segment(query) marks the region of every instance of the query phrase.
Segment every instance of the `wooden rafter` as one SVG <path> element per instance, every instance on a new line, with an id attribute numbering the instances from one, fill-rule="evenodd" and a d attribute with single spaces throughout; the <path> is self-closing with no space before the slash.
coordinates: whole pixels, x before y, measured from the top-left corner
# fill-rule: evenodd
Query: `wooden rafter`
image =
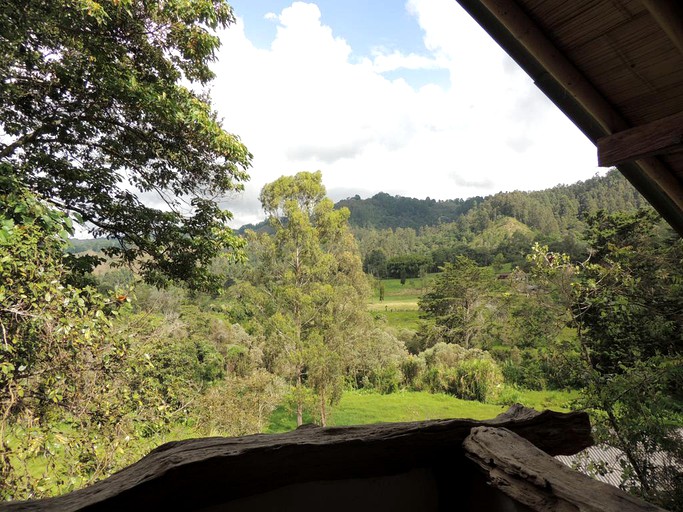
<path id="1" fill-rule="evenodd" d="M 598 154 L 598 165 L 606 167 L 651 156 L 667 154 L 683 150 L 683 111 L 660 120 L 619 132 L 597 140 Z"/>
<path id="2" fill-rule="evenodd" d="M 596 145 L 599 138 L 627 130 L 633 127 L 617 108 L 594 85 L 591 81 L 564 52 L 548 37 L 543 29 L 525 11 L 518 0 L 457 0 L 504 47 L 531 76 L 535 82 L 582 130 Z M 619 168 L 638 189 L 665 217 L 683 236 L 683 185 L 667 164 L 656 157 L 646 157 L 619 165 Z M 651 4 L 657 4 L 653 9 L 658 12 L 657 16 L 667 18 L 667 12 L 679 13 L 678 0 L 654 0 Z M 681 18 L 672 16 L 667 33 L 672 40 L 680 32 L 676 27 Z M 483 6 L 485 13 L 478 7 Z"/>

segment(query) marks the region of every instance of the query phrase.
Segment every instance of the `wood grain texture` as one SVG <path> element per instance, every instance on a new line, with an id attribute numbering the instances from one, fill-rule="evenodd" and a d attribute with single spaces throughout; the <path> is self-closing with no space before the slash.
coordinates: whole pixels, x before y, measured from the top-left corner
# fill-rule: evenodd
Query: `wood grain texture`
<path id="1" fill-rule="evenodd" d="M 598 165 L 602 167 L 612 166 L 625 162 L 662 154 L 683 151 L 683 112 L 662 119 L 636 127 L 599 139 L 597 144 L 598 150 Z"/>
<path id="2" fill-rule="evenodd" d="M 558 512 L 562 511 L 585 512 L 650 512 L 664 510 L 634 497 L 613 486 L 592 479 L 571 469 L 548 455 L 535 446 L 506 428 L 484 427 L 476 427 L 463 443 L 463 447 L 468 458 L 476 463 L 486 474 L 490 485 L 506 494 L 515 502 L 520 503 L 537 512 Z"/>
<path id="3" fill-rule="evenodd" d="M 364 478 L 399 474 L 418 468 L 446 468 L 457 473 L 457 468 L 469 462 L 463 456 L 462 443 L 473 427 L 484 425 L 508 428 L 550 454 L 573 454 L 592 444 L 588 415 L 579 412 L 566 414 L 549 411 L 539 412 L 514 405 L 510 410 L 492 420 L 480 421 L 461 419 L 324 428 L 309 426 L 284 434 L 247 436 L 236 438 L 204 438 L 165 444 L 134 464 L 107 479 L 64 496 L 39 501 L 19 502 L 0 505 L 1 511 L 56 511 L 199 510 L 286 486 L 309 482 Z M 472 473 L 468 465 L 462 473 Z"/>

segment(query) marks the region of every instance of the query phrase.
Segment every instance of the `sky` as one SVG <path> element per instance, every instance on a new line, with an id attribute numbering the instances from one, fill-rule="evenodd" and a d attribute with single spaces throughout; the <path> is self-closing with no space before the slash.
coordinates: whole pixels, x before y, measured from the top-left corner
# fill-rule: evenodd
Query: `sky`
<path id="1" fill-rule="evenodd" d="M 257 198 L 262 186 L 284 175 L 321 170 L 328 195 L 335 201 L 358 194 L 364 199 L 380 192 L 416 198 L 454 199 L 514 190 L 537 190 L 590 178 L 598 172 L 595 146 L 534 86 L 532 81 L 454 0 L 319 0 L 312 2 L 269 0 L 232 0 L 237 22 L 220 33 L 222 45 L 213 68 L 217 76 L 211 87 L 211 97 L 226 130 L 239 136 L 254 156 L 244 193 L 228 196 L 222 204 L 234 214 L 233 226 L 259 222 L 264 216 Z"/>

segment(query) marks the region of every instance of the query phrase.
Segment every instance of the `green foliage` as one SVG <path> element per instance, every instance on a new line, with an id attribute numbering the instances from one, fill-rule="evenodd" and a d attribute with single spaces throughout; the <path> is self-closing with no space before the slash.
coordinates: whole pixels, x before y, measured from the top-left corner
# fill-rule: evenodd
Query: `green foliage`
<path id="1" fill-rule="evenodd" d="M 237 436 L 262 432 L 268 423 L 271 414 L 283 398 L 286 386 L 281 379 L 264 370 L 260 369 L 247 375 L 238 377 L 231 377 L 212 387 L 201 397 L 199 406 L 200 422 L 200 430 L 206 435 Z"/>
<path id="2" fill-rule="evenodd" d="M 423 376 L 426 368 L 426 364 L 424 359 L 411 354 L 406 357 L 401 363 L 401 370 L 403 377 L 403 383 L 406 388 L 416 390 L 420 390 L 422 385 Z"/>
<path id="3" fill-rule="evenodd" d="M 130 427 L 130 414 L 134 405 L 119 378 L 127 352 L 127 343 L 109 335 L 110 320 L 123 304 L 114 298 L 108 300 L 91 287 L 77 288 L 68 283 L 72 275 L 64 262 L 64 250 L 72 227 L 68 217 L 52 209 L 13 179 L 0 175 L 0 331 L 3 339 L 0 347 L 0 496 L 10 499 L 45 494 L 50 488 L 69 489 L 73 483 L 103 476 L 114 467 L 112 455 L 120 446 L 122 436 Z M 43 453 L 68 452 L 76 462 L 65 468 L 59 468 L 49 460 L 43 475 L 34 475 L 31 471 L 32 461 Z M 60 474 L 59 469 L 69 469 Z"/>
<path id="4" fill-rule="evenodd" d="M 1 172 L 16 175 L 23 185 L 84 223 L 96 235 L 116 238 L 120 245 L 110 250 L 127 262 L 137 263 L 144 278 L 159 286 L 177 278 L 197 288 L 215 287 L 220 280 L 209 272 L 209 262 L 226 250 L 238 257 L 241 244 L 226 224 L 231 216 L 210 198 L 240 188 L 252 157 L 237 137 L 225 132 L 205 95 L 194 92 L 182 83 L 206 84 L 213 76 L 208 66 L 221 42 L 215 32 L 235 22 L 231 7 L 223 0 L 183 0 L 172 2 L 129 0 L 64 0 L 56 3 L 37 0 L 9 0 L 0 7 L 0 128 L 4 136 L 0 146 Z M 158 209 L 143 205 L 140 193 L 156 193 L 169 208 Z"/>
<path id="5" fill-rule="evenodd" d="M 585 393 L 583 405 L 594 411 L 600 438 L 625 453 L 624 481 L 638 481 L 637 489 L 632 489 L 650 500 L 680 509 L 682 502 L 670 502 L 670 496 L 681 496 L 683 448 L 677 429 L 681 422 L 681 410 L 683 326 L 680 315 L 683 298 L 683 242 L 650 211 L 640 211 L 632 214 L 608 215 L 601 211 L 590 218 L 587 238 L 592 249 L 591 259 L 579 265 L 572 264 L 566 255 L 548 253 L 547 248 L 536 247 L 531 257 L 536 278 L 554 294 L 569 311 L 580 343 L 583 364 L 580 369 Z M 651 455 L 657 452 L 665 454 L 670 460 L 663 468 L 652 463 Z"/>
<path id="6" fill-rule="evenodd" d="M 369 389 L 374 389 L 382 393 L 391 393 L 396 391 L 401 387 L 403 378 L 400 367 L 407 354 L 403 343 L 391 333 L 380 328 L 366 331 L 363 340 L 356 348 L 355 356 L 351 362 L 353 369 L 351 374 L 354 378 L 353 385 L 360 388 Z"/>
<path id="7" fill-rule="evenodd" d="M 387 263 L 387 257 L 382 249 L 374 249 L 366 256 L 363 262 L 363 271 L 377 278 L 382 279 L 386 278 L 388 276 Z"/>
<path id="8" fill-rule="evenodd" d="M 103 253 L 104 249 L 115 246 L 118 243 L 114 240 L 108 239 L 83 239 L 69 238 L 69 244 L 66 250 L 70 253 L 81 253 L 91 251 L 89 252 Z"/>
<path id="9" fill-rule="evenodd" d="M 471 198 L 466 200 L 460 199 L 437 201 L 429 198 L 422 200 L 398 196 L 391 196 L 385 193 L 379 193 L 371 198 L 363 200 L 359 198 L 352 198 L 340 201 L 337 206 L 349 209 L 352 219 L 352 225 L 362 227 L 373 227 L 378 229 L 393 228 L 410 228 L 417 229 L 422 226 L 451 221 L 465 213 L 480 201 L 480 197 Z"/>
<path id="10" fill-rule="evenodd" d="M 360 327 L 366 322 L 365 305 L 368 289 L 358 250 L 347 225 L 348 210 L 334 210 L 332 201 L 326 198 L 321 173 L 300 172 L 295 176 L 281 178 L 263 188 L 260 198 L 274 231 L 273 235 L 248 233 L 251 265 L 244 274 L 244 282 L 232 288 L 231 293 L 249 309 L 241 314 L 249 320 L 250 327 L 268 339 L 264 355 L 268 369 L 285 378 L 296 391 L 298 423 L 302 422 L 307 390 L 313 390 L 319 401 L 321 423 L 326 421 L 326 404 L 335 402 L 340 396 L 346 370 L 354 353 L 354 346 L 361 342 Z"/>
<path id="11" fill-rule="evenodd" d="M 406 278 L 415 278 L 419 277 L 421 272 L 425 272 L 433 267 L 431 257 L 418 254 L 410 254 L 391 258 L 386 262 L 387 276 L 401 279 L 401 284 L 405 284 Z"/>
<path id="12" fill-rule="evenodd" d="M 443 268 L 443 272 L 434 279 L 432 289 L 419 300 L 420 309 L 426 318 L 433 319 L 435 326 L 426 326 L 420 334 L 425 341 L 423 346 L 430 346 L 438 342 L 459 343 L 466 347 L 470 347 L 477 342 L 484 328 L 484 319 L 487 313 L 487 303 L 486 296 L 490 287 L 486 273 L 471 260 L 463 256 L 459 256 L 454 263 L 447 263 Z"/>
<path id="13" fill-rule="evenodd" d="M 447 393 L 465 400 L 477 400 L 483 402 L 491 400 L 497 393 L 503 381 L 502 374 L 498 366 L 488 353 L 477 349 L 466 349 L 458 345 L 439 343 L 433 347 L 424 351 L 421 355 L 425 362 L 426 371 L 424 375 L 424 381 L 426 388 L 435 393 Z"/>

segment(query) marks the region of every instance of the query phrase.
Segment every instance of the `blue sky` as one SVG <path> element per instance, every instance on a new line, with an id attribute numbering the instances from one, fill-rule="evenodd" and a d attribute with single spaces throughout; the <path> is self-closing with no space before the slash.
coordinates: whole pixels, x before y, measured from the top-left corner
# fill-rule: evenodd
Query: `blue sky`
<path id="1" fill-rule="evenodd" d="M 489 194 L 506 190 L 532 190 L 589 178 L 597 172 L 595 148 L 535 87 L 529 78 L 453 0 L 360 1 L 356 0 L 283 1 L 279 0 L 238 0 L 231 2 L 239 21 L 221 34 L 222 46 L 214 67 L 217 77 L 210 92 L 226 129 L 239 135 L 255 156 L 245 193 L 226 199 L 226 207 L 235 213 L 235 226 L 263 218 L 257 199 L 261 186 L 283 175 L 305 170 L 321 170 L 330 196 L 335 200 L 358 194 L 365 198 L 380 191 L 411 197 L 445 199 Z"/>
<path id="2" fill-rule="evenodd" d="M 350 45 L 355 55 L 368 55 L 375 47 L 399 48 L 405 51 L 419 51 L 423 50 L 422 32 L 412 16 L 405 10 L 405 0 L 325 0 L 315 2 L 320 10 L 322 23 L 333 27 L 334 33 L 344 38 Z M 236 13 L 247 21 L 245 28 L 246 35 L 257 47 L 268 48 L 275 36 L 277 24 L 265 18 L 268 13 L 279 13 L 294 2 L 283 0 L 239 0 L 230 2 Z"/>

